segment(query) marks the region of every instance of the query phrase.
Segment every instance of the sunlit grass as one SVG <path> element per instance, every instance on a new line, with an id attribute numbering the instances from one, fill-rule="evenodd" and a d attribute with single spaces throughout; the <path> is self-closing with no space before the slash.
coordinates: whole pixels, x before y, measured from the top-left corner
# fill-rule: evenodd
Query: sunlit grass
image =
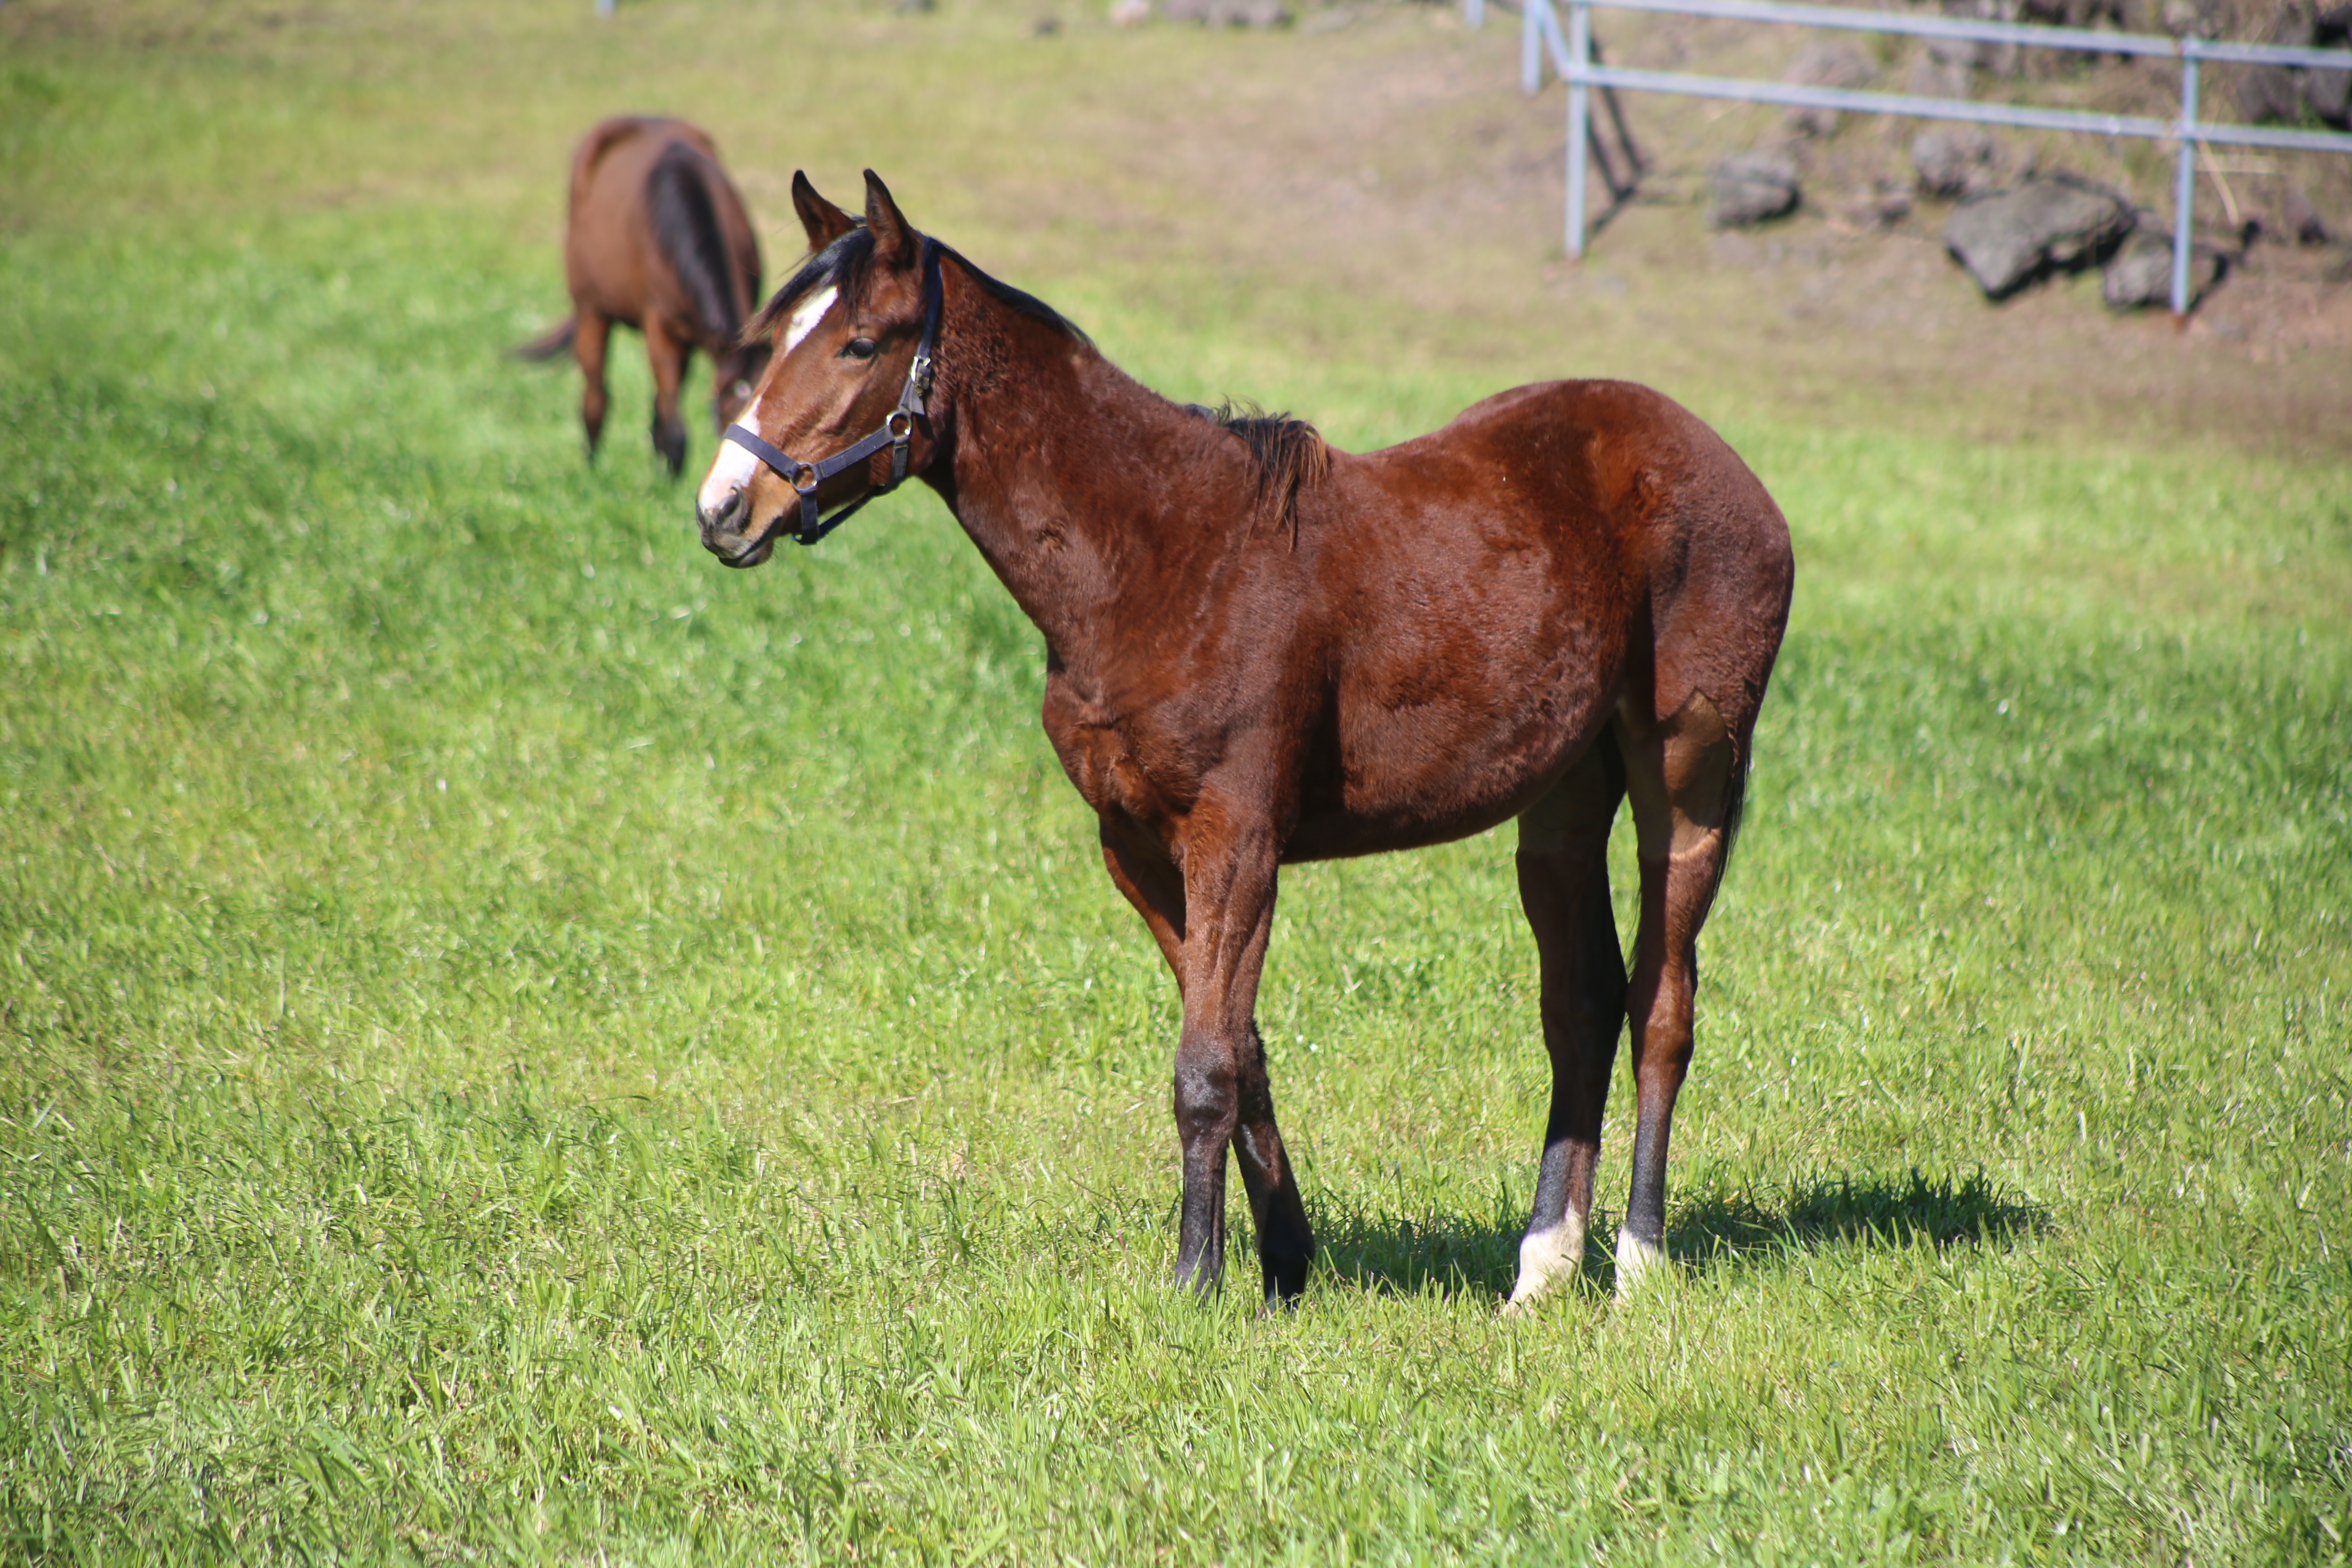
<path id="1" fill-rule="evenodd" d="M 1066 1561 L 2319 1561 L 2342 1557 L 2352 1517 L 2346 960 L 2352 875 L 2352 473 L 2191 454 L 1979 446 L 1743 417 L 1729 427 L 1796 530 L 1801 595 L 1759 742 L 1750 822 L 1706 943 L 1698 1065 L 1677 1126 L 1667 1289 L 1615 1304 L 1602 1226 L 1585 1283 L 1527 1321 L 1500 1321 L 1546 1084 L 1506 832 L 1439 850 L 1290 874 L 1259 1014 L 1325 1252 L 1301 1310 L 1276 1321 L 1166 1293 L 1177 1173 L 1167 1107 L 1174 998 L 1036 728 L 1037 640 L 927 492 L 880 502 L 824 546 L 736 575 L 708 561 L 642 440 L 643 363 L 619 354 L 614 429 L 597 469 L 578 458 L 574 381 L 497 357 L 551 310 L 552 258 L 520 245 L 488 199 L 255 215 L 241 232 L 153 214 L 44 219 L 0 255 L 0 1522 L 12 1558 Z M 1469 370 L 1295 346 L 1099 282 L 1066 300 L 1118 358 L 1176 395 L 1279 397 L 1352 447 L 1425 429 L 1494 386 Z M 1612 1126 L 1601 1202 L 1622 1202 L 1623 1119 Z"/>

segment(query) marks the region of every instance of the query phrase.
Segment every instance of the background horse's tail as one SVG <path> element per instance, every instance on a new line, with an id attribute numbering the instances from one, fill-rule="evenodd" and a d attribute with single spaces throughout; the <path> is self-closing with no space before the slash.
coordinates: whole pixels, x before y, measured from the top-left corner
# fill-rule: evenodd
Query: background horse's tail
<path id="1" fill-rule="evenodd" d="M 509 358 L 530 362 L 548 361 L 567 351 L 573 342 L 577 327 L 576 318 L 568 317 L 535 339 L 507 350 Z"/>
<path id="2" fill-rule="evenodd" d="M 647 177 L 646 194 L 655 226 L 657 247 L 693 303 L 698 322 L 710 344 L 730 344 L 742 326 L 730 255 L 709 184 L 708 159 L 686 142 L 674 142 L 664 151 Z"/>

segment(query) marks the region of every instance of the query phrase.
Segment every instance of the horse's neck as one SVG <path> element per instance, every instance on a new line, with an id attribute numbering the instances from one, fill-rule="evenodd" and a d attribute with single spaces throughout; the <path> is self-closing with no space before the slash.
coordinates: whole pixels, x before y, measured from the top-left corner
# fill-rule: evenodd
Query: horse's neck
<path id="1" fill-rule="evenodd" d="M 1080 670 L 1102 658 L 1129 615 L 1119 602 L 1145 591 L 1161 605 L 1188 598 L 1187 588 L 1207 572 L 1230 525 L 1246 518 L 1255 503 L 1245 449 L 1210 422 L 1144 388 L 1090 348 L 1066 340 L 1052 328 L 998 309 L 982 359 L 993 373 L 956 394 L 951 479 L 940 489 L 963 527 L 1065 666 Z"/>

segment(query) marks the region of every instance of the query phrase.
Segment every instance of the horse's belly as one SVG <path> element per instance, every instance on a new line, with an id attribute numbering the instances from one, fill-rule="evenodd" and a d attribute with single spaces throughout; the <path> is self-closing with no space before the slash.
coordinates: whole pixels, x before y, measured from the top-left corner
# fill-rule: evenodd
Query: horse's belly
<path id="1" fill-rule="evenodd" d="M 1335 757 L 1310 759 L 1298 826 L 1291 839 L 1290 859 L 1328 858 L 1440 843 L 1482 832 L 1523 811 L 1583 752 L 1608 721 L 1614 682 L 1604 686 L 1600 670 L 1585 669 L 1570 678 L 1530 683 L 1515 692 L 1460 692 L 1445 700 L 1407 707 L 1367 706 L 1340 717 Z"/>

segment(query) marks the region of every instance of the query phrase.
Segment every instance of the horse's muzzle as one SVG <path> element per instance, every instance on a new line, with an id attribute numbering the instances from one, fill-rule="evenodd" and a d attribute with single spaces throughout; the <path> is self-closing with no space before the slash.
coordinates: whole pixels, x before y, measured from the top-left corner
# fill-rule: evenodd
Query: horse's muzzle
<path id="1" fill-rule="evenodd" d="M 748 488 L 734 489 L 719 507 L 698 509 L 697 515 L 700 539 L 705 548 L 731 568 L 745 569 L 763 563 L 772 552 L 775 533 L 772 531 L 754 541 L 747 541 L 742 531 L 751 512 Z"/>

